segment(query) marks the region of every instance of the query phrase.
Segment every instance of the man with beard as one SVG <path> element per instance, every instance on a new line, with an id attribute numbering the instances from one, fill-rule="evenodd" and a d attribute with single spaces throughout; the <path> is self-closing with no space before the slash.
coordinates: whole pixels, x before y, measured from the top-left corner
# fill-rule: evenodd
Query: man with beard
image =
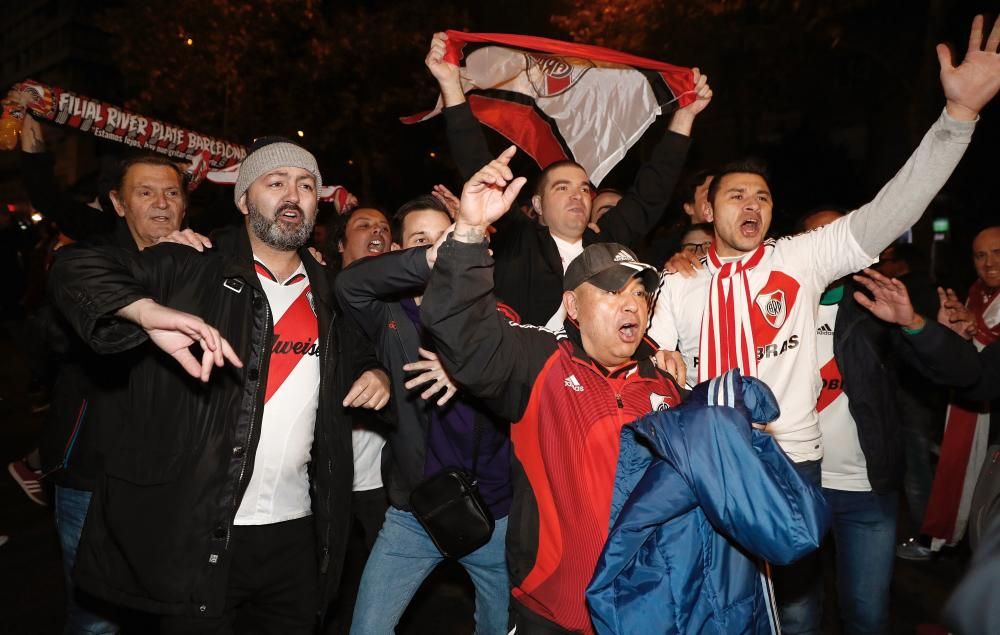
<path id="1" fill-rule="evenodd" d="M 163 633 L 214 633 L 253 628 L 266 633 L 311 633 L 337 581 L 348 527 L 352 468 L 350 436 L 342 405 L 379 409 L 388 401 L 387 377 L 375 367 L 373 352 L 348 350 L 365 340 L 342 330 L 349 324 L 336 315 L 327 274 L 304 249 L 315 222 L 321 176 L 313 155 L 283 137 L 258 139 L 240 168 L 234 195 L 246 226 L 215 239 L 216 248 L 203 253 L 173 245 L 158 246 L 137 255 L 109 248 L 69 249 L 52 268 L 52 298 L 84 340 L 98 352 L 108 353 L 155 345 L 181 363 L 182 373 L 161 354 L 148 355 L 131 373 L 127 424 L 98 484 L 79 551 L 75 578 L 84 589 L 109 601 L 159 615 Z"/>

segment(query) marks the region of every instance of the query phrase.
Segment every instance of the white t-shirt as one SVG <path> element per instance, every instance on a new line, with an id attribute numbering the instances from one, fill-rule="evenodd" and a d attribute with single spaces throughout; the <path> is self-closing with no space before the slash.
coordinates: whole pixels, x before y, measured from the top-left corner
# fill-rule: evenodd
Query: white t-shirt
<path id="1" fill-rule="evenodd" d="M 317 317 L 313 304 L 308 278 L 303 265 L 283 284 L 278 283 L 262 264 L 257 262 L 257 272 L 272 314 L 274 334 L 269 362 L 261 427 L 253 471 L 235 518 L 235 525 L 256 525 L 271 524 L 308 516 L 311 512 L 308 471 L 314 435 L 320 380 L 320 348 Z"/>
<path id="2" fill-rule="evenodd" d="M 864 252 L 850 232 L 848 216 L 828 225 L 803 234 L 768 242 L 772 245 L 759 263 L 748 275 L 751 295 L 754 299 L 750 311 L 758 363 L 757 376 L 772 389 L 780 406 L 781 415 L 766 428 L 794 462 L 822 459 L 821 435 L 816 412 L 816 403 L 822 386 L 816 352 L 816 312 L 822 292 L 832 281 L 873 263 L 876 259 Z M 712 274 L 703 266 L 692 279 L 676 274 L 663 274 L 648 334 L 664 349 L 681 351 L 686 364 L 689 384 L 696 381 L 702 318 L 706 309 Z"/>
<path id="3" fill-rule="evenodd" d="M 381 468 L 381 454 L 386 442 L 385 438 L 376 432 L 362 428 L 355 427 L 352 431 L 352 438 L 354 469 L 353 492 L 368 491 L 383 487 Z"/>
<path id="4" fill-rule="evenodd" d="M 843 380 L 834 356 L 833 344 L 838 305 L 819 305 L 817 317 L 816 342 L 817 356 L 822 383 L 821 391 L 816 405 L 823 442 L 822 484 L 824 488 L 846 491 L 872 491 L 867 473 L 866 460 L 861 447 L 856 423 L 849 410 L 848 398 L 843 389 Z"/>
<path id="5" fill-rule="evenodd" d="M 560 257 L 564 274 L 572 261 L 583 252 L 584 248 L 582 242 L 582 238 L 574 243 L 570 243 L 550 234 L 556 244 Z M 566 317 L 566 313 L 564 308 L 560 302 L 559 307 L 550 319 L 546 322 L 545 327 L 550 330 L 557 331 L 563 328 Z"/>

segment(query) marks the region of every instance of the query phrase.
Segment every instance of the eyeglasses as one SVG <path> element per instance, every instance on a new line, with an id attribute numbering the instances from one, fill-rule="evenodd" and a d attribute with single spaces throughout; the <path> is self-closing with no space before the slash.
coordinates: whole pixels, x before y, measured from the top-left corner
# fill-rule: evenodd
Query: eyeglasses
<path id="1" fill-rule="evenodd" d="M 685 251 L 692 252 L 696 254 L 700 253 L 702 254 L 706 254 L 708 249 L 712 243 L 712 241 L 707 241 L 699 243 L 683 243 L 681 248 Z"/>

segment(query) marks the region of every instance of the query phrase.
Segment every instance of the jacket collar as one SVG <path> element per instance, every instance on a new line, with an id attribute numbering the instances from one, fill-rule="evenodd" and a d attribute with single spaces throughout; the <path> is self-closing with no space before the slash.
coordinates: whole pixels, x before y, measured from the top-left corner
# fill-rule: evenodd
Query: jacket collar
<path id="1" fill-rule="evenodd" d="M 564 323 L 564 331 L 570 347 L 570 351 L 575 361 L 591 367 L 604 377 L 618 378 L 626 375 L 638 366 L 640 377 L 652 378 L 658 376 L 650 359 L 657 350 L 655 346 L 648 337 L 644 337 L 632 357 L 633 363 L 626 364 L 610 372 L 602 365 L 598 363 L 585 351 L 578 323 L 574 319 L 567 317 Z"/>
<path id="2" fill-rule="evenodd" d="M 224 257 L 223 275 L 227 278 L 239 278 L 256 288 L 261 289 L 258 277 L 254 267 L 252 249 L 245 225 L 239 225 L 221 229 L 213 233 L 212 239 Z M 308 275 L 313 296 L 317 300 L 332 314 L 335 307 L 326 269 L 316 261 L 306 248 L 300 248 L 298 252 Z"/>

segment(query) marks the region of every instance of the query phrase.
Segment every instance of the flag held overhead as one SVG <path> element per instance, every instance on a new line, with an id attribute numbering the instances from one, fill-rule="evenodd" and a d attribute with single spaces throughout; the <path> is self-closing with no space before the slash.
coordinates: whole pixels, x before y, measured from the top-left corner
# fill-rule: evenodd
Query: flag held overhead
<path id="1" fill-rule="evenodd" d="M 459 65 L 466 42 L 487 44 L 466 55 L 460 79 L 470 107 L 476 118 L 516 144 L 543 168 L 556 160 L 572 159 L 581 164 L 598 185 L 659 115 L 687 105 L 696 99 L 693 70 L 596 46 L 564 42 L 533 36 L 448 31 L 446 61 Z M 403 123 L 414 123 L 434 117 L 443 108 L 440 99 L 434 110 L 402 118 Z"/>

